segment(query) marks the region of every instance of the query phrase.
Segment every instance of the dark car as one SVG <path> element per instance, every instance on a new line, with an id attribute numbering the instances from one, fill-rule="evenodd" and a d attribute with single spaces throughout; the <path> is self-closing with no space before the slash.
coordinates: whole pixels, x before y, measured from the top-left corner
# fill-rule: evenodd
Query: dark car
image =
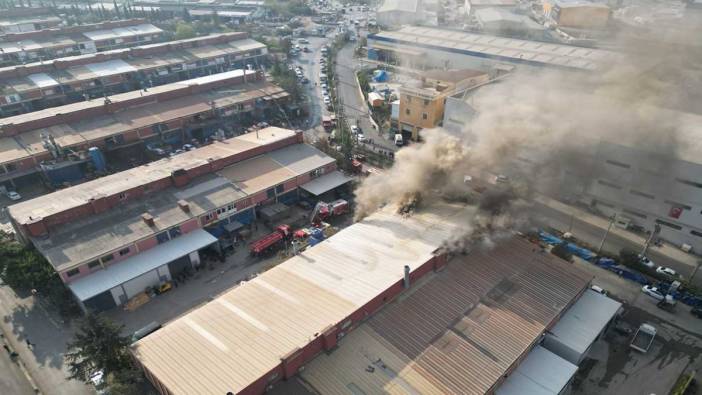
<path id="1" fill-rule="evenodd" d="M 702 319 L 702 308 L 698 307 L 699 308 L 694 308 L 691 310 L 691 314 L 696 317 Z"/>

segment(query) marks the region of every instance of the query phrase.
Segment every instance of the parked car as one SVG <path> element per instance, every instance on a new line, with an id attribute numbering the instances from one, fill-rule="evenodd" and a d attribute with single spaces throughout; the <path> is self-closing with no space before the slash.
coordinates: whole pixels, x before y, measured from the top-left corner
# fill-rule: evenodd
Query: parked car
<path id="1" fill-rule="evenodd" d="M 358 126 L 356 125 L 352 125 L 350 128 L 352 133 L 354 134 L 358 134 L 360 130 Z"/>
<path id="2" fill-rule="evenodd" d="M 653 268 L 656 266 L 654 262 L 652 261 L 647 257 L 645 255 L 639 254 L 638 257 L 641 264 L 649 268 Z"/>
<path id="3" fill-rule="evenodd" d="M 20 194 L 15 191 L 8 191 L 7 190 L 6 195 L 10 200 L 17 201 L 21 199 L 22 198 Z"/>
<path id="4" fill-rule="evenodd" d="M 702 319 L 702 308 L 698 307 L 696 308 L 694 308 L 690 311 L 692 315 L 698 318 Z"/>
<path id="5" fill-rule="evenodd" d="M 608 294 L 606 290 L 596 285 L 592 285 L 590 289 L 596 292 L 606 296 Z"/>
<path id="6" fill-rule="evenodd" d="M 642 287 L 642 292 L 647 295 L 652 297 L 657 300 L 663 300 L 666 298 L 665 297 L 661 291 L 656 287 L 650 286 L 651 285 L 646 285 Z"/>
<path id="7" fill-rule="evenodd" d="M 676 271 L 670 268 L 661 266 L 658 266 L 656 270 L 656 272 L 660 274 L 664 274 L 672 277 L 676 277 L 677 275 Z"/>
<path id="8" fill-rule="evenodd" d="M 300 38 L 298 41 L 299 44 L 309 44 L 309 41 L 308 40 L 304 38 Z"/>
<path id="9" fill-rule="evenodd" d="M 331 100 L 329 96 L 324 96 L 323 99 L 324 104 L 328 106 L 331 104 Z"/>
<path id="10" fill-rule="evenodd" d="M 104 372 L 101 370 L 93 372 L 90 376 L 90 380 L 95 388 L 97 394 L 100 395 L 107 394 L 107 390 L 104 387 L 105 382 L 104 377 Z"/>
<path id="11" fill-rule="evenodd" d="M 356 135 L 358 143 L 362 143 L 366 141 L 365 137 L 363 133 L 359 133 Z"/>
<path id="12" fill-rule="evenodd" d="M 309 83 L 309 79 L 306 77 L 304 77 L 300 79 L 300 82 L 303 84 L 307 84 Z"/>

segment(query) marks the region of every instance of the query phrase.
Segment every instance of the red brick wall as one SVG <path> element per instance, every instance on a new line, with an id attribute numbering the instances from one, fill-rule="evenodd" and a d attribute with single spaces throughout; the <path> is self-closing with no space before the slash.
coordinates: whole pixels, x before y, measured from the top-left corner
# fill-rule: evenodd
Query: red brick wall
<path id="1" fill-rule="evenodd" d="M 155 236 L 153 236 L 146 239 L 137 242 L 137 246 L 140 252 L 142 252 L 154 247 L 159 244 Z"/>
<path id="2" fill-rule="evenodd" d="M 193 218 L 180 225 L 181 231 L 183 234 L 191 232 L 199 228 L 200 228 L 198 219 L 197 218 Z"/>

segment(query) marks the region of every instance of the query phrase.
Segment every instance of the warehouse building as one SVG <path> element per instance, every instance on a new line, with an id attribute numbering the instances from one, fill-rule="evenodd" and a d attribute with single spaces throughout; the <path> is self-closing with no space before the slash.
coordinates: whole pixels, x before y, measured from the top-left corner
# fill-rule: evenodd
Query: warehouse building
<path id="1" fill-rule="evenodd" d="M 62 20 L 58 17 L 51 14 L 51 9 L 44 7 L 18 7 L 20 8 L 0 9 L 0 33 L 5 34 L 21 33 L 46 29 L 55 27 L 61 24 Z"/>
<path id="2" fill-rule="evenodd" d="M 111 21 L 88 25 L 59 27 L 27 32 L 22 32 L 0 35 L 0 66 L 5 66 L 38 61 L 44 61 L 61 57 L 93 53 L 120 48 L 131 47 L 148 43 L 160 41 L 163 35 L 163 31 L 142 19 L 129 19 L 131 20 Z"/>
<path id="3" fill-rule="evenodd" d="M 543 4 L 544 15 L 550 20 L 562 28 L 589 29 L 601 29 L 606 27 L 609 23 L 611 15 L 611 10 L 609 6 L 603 2 L 595 2 L 588 0 L 545 0 Z"/>
<path id="4" fill-rule="evenodd" d="M 588 71 L 603 70 L 610 64 L 617 61 L 619 57 L 616 53 L 606 50 L 524 40 L 435 28 L 411 26 L 406 26 L 394 31 L 384 31 L 368 36 L 369 59 L 394 61 L 399 60 L 404 66 L 423 69 L 430 68 L 466 68 L 490 71 L 496 63 L 503 63 L 538 69 L 547 68 L 576 71 Z"/>
<path id="5" fill-rule="evenodd" d="M 162 147 L 179 147 L 195 139 L 202 144 L 214 135 L 233 134 L 241 130 L 230 130 L 234 126 L 240 127 L 279 113 L 289 95 L 281 88 L 265 81 L 262 72 L 235 70 L 152 88 L 145 91 L 135 91 L 6 118 L 0 121 L 0 183 L 16 187 L 37 181 L 36 174 L 43 163 L 63 162 L 77 165 L 86 159 L 85 152 L 91 147 L 98 147 L 118 162 L 125 155 L 145 158 Z M 61 172 L 56 180 L 44 180 L 52 184 L 77 181 L 72 172 L 67 180 Z"/>
<path id="6" fill-rule="evenodd" d="M 265 45 L 250 39 L 246 33 L 235 32 L 212 35 L 190 39 L 139 46 L 27 64 L 19 66 L 0 68 L 0 118 L 85 100 L 89 98 L 101 98 L 107 95 L 156 86 L 236 69 L 243 69 L 248 64 L 259 65 L 268 53 Z"/>
<path id="7" fill-rule="evenodd" d="M 489 250 L 477 249 L 464 256 L 449 257 L 440 246 L 460 232 L 473 213 L 473 209 L 460 205 L 438 202 L 409 216 L 400 216 L 389 206 L 346 228 L 325 241 L 164 326 L 161 330 L 135 344 L 132 352 L 156 389 L 163 394 L 221 394 L 225 393 L 260 394 L 274 386 L 283 386 L 279 393 L 293 393 L 287 386 L 295 386 L 298 372 L 312 393 L 484 393 L 496 390 L 521 363 L 538 344 L 543 336 L 586 289 L 592 277 L 517 237 Z M 274 384 L 284 378 L 286 383 Z"/>
<path id="8" fill-rule="evenodd" d="M 157 286 L 188 268 L 193 269 L 200 265 L 199 251 L 217 242 L 215 228 L 232 223 L 249 224 L 256 216 L 259 209 L 273 203 L 295 203 L 300 189 L 316 179 L 344 177 L 336 169 L 336 161 L 311 146 L 302 143 L 302 133 L 271 127 L 213 144 L 169 158 L 104 177 L 11 206 L 8 213 L 20 239 L 33 244 L 55 269 L 85 310 L 102 311 L 123 304 L 150 286 Z"/>

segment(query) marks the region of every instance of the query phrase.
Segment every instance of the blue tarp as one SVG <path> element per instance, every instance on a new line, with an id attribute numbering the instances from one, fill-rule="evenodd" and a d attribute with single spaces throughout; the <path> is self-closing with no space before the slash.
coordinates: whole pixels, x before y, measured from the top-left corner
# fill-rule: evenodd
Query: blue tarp
<path id="1" fill-rule="evenodd" d="M 568 243 L 566 247 L 572 254 L 577 256 L 588 261 L 593 260 L 596 256 L 596 254 L 589 250 L 584 248 L 580 247 L 573 243 Z"/>
<path id="2" fill-rule="evenodd" d="M 563 240 L 555 236 L 550 234 L 543 231 L 539 231 L 539 238 L 544 242 L 548 244 L 554 245 L 558 245 L 563 243 Z"/>
<path id="3" fill-rule="evenodd" d="M 373 74 L 373 80 L 376 82 L 384 82 L 388 81 L 388 75 L 386 71 L 384 70 L 376 70 Z"/>

